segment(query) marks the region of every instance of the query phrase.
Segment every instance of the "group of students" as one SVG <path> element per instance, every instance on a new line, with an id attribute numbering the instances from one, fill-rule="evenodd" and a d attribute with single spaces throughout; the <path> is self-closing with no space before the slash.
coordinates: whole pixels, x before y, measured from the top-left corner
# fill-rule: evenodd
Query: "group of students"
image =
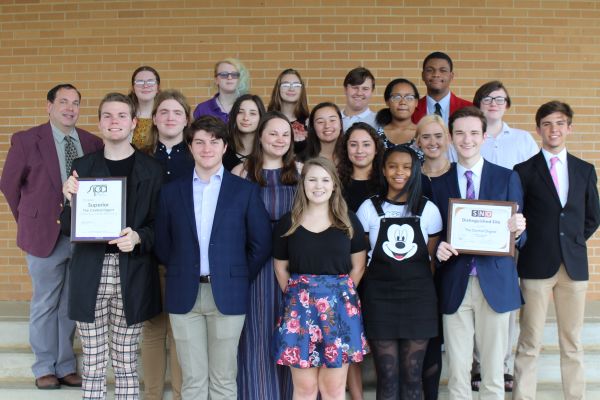
<path id="1" fill-rule="evenodd" d="M 566 153 L 565 140 L 571 132 L 573 112 L 567 104 L 555 101 L 541 105 L 536 114 L 536 129 L 542 139 L 541 153 L 529 133 L 509 127 L 502 119 L 511 102 L 507 89 L 497 80 L 480 86 L 472 103 L 457 97 L 448 89 L 454 75 L 452 59 L 439 51 L 424 58 L 422 76 L 428 94 L 420 99 L 415 83 L 397 78 L 384 88 L 386 107 L 375 114 L 368 106 L 376 78 L 363 66 L 350 71 L 344 81 L 347 104 L 342 110 L 329 101 L 308 109 L 305 83 L 296 69 L 285 69 L 277 79 L 267 108 L 259 97 L 248 93 L 249 73 L 237 59 L 226 59 L 215 64 L 216 96 L 192 109 L 180 91 L 160 89 L 160 73 L 147 65 L 133 72 L 131 94 L 108 93 L 100 103 L 98 128 L 105 147 L 74 160 L 69 168 L 60 161 L 65 201 L 59 216 L 63 236 L 70 235 L 70 201 L 78 188 L 77 177 L 127 176 L 127 224 L 118 238 L 107 243 L 75 243 L 69 267 L 69 317 L 76 321 L 83 345 L 83 398 L 105 398 L 109 347 L 115 372 L 117 398 L 138 398 L 137 353 L 140 336 L 146 400 L 163 398 L 168 339 L 173 398 L 252 399 L 344 399 L 347 384 L 353 399 L 363 398 L 359 363 L 371 351 L 377 373 L 377 399 L 437 399 L 442 362 L 442 340 L 448 356 L 450 399 L 470 398 L 473 389 L 485 398 L 503 399 L 512 388 L 512 352 L 516 310 L 521 309 L 521 332 L 515 360 L 515 399 L 535 398 L 536 364 L 550 291 L 555 293 L 560 330 L 565 398 L 576 399 L 585 395 L 580 335 L 588 274 L 585 242 L 600 224 L 600 211 L 594 166 Z M 517 202 L 519 211 L 506 221 L 520 251 L 518 265 L 512 256 L 461 255 L 447 239 L 448 201 L 453 198 Z M 51 128 L 76 123 L 51 107 L 81 99 L 72 85 L 59 85 L 48 99 Z M 11 200 L 13 165 L 21 133 L 14 135 L 0 185 L 19 224 L 18 203 Z"/>

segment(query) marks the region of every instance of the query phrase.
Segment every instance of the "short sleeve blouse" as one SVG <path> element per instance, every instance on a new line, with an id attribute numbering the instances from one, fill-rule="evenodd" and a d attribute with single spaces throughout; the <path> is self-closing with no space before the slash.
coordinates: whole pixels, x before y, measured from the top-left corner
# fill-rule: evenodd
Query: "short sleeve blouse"
<path id="1" fill-rule="evenodd" d="M 342 230 L 332 227 L 318 233 L 312 232 L 300 225 L 293 235 L 281 237 L 291 227 L 291 214 L 286 214 L 274 228 L 273 253 L 274 258 L 281 260 L 289 260 L 289 272 L 300 274 L 333 275 L 347 274 L 352 270 L 351 255 L 366 250 L 367 245 L 362 226 L 354 213 L 348 212 L 353 228 L 353 237 L 349 238 Z"/>
<path id="2" fill-rule="evenodd" d="M 371 199 L 367 199 L 360 207 L 357 212 L 357 216 L 361 222 L 363 230 L 369 237 L 371 249 L 375 247 L 379 231 L 381 218 L 377 213 Z M 429 237 L 438 236 L 442 229 L 442 219 L 439 210 L 431 201 L 427 201 L 423 210 L 420 220 L 420 225 L 424 240 L 427 244 Z M 382 202 L 382 208 L 386 218 L 400 218 L 405 216 L 405 203 L 397 203 L 386 200 Z"/>

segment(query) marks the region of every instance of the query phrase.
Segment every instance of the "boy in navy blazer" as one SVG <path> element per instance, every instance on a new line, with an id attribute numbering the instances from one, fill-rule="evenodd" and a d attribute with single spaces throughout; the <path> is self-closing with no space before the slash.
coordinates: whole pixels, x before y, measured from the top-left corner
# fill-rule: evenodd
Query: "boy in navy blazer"
<path id="1" fill-rule="evenodd" d="M 470 255 L 460 254 L 447 240 L 447 218 L 445 218 L 441 240 L 436 253 L 441 284 L 440 305 L 443 316 L 444 335 L 449 364 L 449 383 L 450 399 L 471 398 L 470 373 L 474 338 L 480 351 L 482 382 L 479 395 L 487 399 L 504 399 L 503 361 L 508 337 L 509 312 L 520 307 L 521 298 L 514 258 L 509 256 Z M 488 162 L 482 158 L 480 151 L 486 129 L 486 120 L 482 112 L 474 107 L 467 107 L 455 112 L 450 118 L 449 126 L 453 144 L 457 151 L 458 162 L 453 164 L 447 173 L 432 181 L 433 200 L 440 210 L 443 217 L 448 215 L 448 199 L 453 198 L 511 201 L 522 207 L 522 192 L 518 175 L 512 171 Z M 517 212 L 507 222 L 509 230 L 519 237 L 525 228 L 525 219 Z"/>
<path id="2" fill-rule="evenodd" d="M 536 130 L 542 140 L 542 150 L 530 159 L 515 166 L 515 170 L 520 176 L 524 194 L 524 206 L 523 211 L 528 223 L 528 240 L 519 253 L 518 270 L 525 302 L 520 315 L 520 333 L 515 360 L 515 386 L 514 399 L 536 399 L 537 365 L 550 295 L 554 298 L 558 328 L 562 379 L 564 398 L 568 400 L 585 398 L 585 385 L 583 361 L 583 347 L 581 341 L 586 292 L 589 278 L 586 242 L 600 225 L 600 209 L 596 174 L 594 166 L 568 153 L 566 149 L 566 138 L 572 131 L 573 111 L 568 104 L 557 101 L 552 101 L 541 105 L 536 114 Z"/>
<path id="3" fill-rule="evenodd" d="M 271 254 L 271 227 L 269 217 L 259 196 L 259 187 L 224 170 L 222 159 L 226 146 L 226 125 L 216 117 L 206 116 L 198 119 L 183 133 L 196 164 L 188 175 L 166 185 L 162 188 L 155 228 L 156 240 L 155 252 L 166 267 L 165 307 L 170 316 L 173 334 L 183 375 L 182 399 L 237 398 L 237 353 L 238 343 L 245 317 L 249 285 Z"/>

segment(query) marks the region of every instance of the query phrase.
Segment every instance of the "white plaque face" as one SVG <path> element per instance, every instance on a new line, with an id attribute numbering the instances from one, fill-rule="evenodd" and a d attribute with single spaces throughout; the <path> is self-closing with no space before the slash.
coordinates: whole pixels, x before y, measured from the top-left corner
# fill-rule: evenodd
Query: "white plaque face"
<path id="1" fill-rule="evenodd" d="M 78 193 L 73 196 L 71 222 L 71 242 L 107 242 L 118 237 L 125 224 L 126 184 L 126 178 L 79 178 Z"/>
<path id="2" fill-rule="evenodd" d="M 514 255 L 514 234 L 509 231 L 508 220 L 516 211 L 516 203 L 512 202 L 479 200 L 449 199 L 448 241 L 455 249 L 461 253 L 487 255 Z"/>

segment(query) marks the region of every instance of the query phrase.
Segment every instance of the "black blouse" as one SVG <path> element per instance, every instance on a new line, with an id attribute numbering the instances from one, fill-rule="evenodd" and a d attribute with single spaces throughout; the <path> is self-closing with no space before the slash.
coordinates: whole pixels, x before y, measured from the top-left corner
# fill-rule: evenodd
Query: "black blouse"
<path id="1" fill-rule="evenodd" d="M 347 274 L 352 270 L 351 254 L 366 250 L 367 245 L 362 226 L 354 213 L 348 212 L 353 228 L 353 237 L 349 238 L 342 230 L 330 227 L 323 231 L 318 233 L 311 232 L 300 225 L 291 236 L 281 237 L 291 227 L 291 216 L 288 212 L 274 228 L 273 257 L 280 260 L 289 260 L 289 272 L 300 274 L 333 275 Z"/>

